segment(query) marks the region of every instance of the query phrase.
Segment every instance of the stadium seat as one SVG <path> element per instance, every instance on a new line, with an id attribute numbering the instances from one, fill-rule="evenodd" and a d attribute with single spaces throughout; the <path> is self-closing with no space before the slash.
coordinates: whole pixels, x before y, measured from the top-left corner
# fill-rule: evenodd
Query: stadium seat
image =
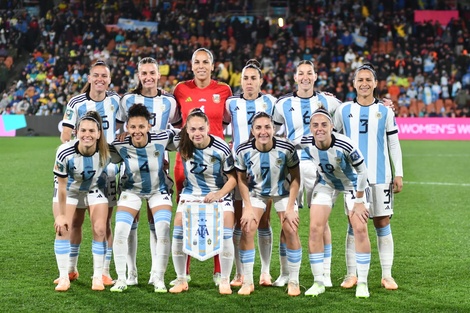
<path id="1" fill-rule="evenodd" d="M 301 37 L 299 37 L 298 41 L 299 47 L 302 51 L 305 50 L 305 38 Z"/>
<path id="2" fill-rule="evenodd" d="M 258 43 L 255 50 L 255 58 L 259 59 L 260 57 L 261 59 L 263 48 L 264 47 L 262 43 Z"/>
<path id="3" fill-rule="evenodd" d="M 426 106 L 426 111 L 428 114 L 434 112 L 439 113 L 436 110 L 436 108 L 435 103 L 430 103 L 430 104 Z"/>
<path id="4" fill-rule="evenodd" d="M 441 111 L 443 107 L 444 109 L 444 100 L 440 99 L 437 99 L 435 103 L 435 108 L 437 114 L 438 112 L 438 115 Z"/>
<path id="5" fill-rule="evenodd" d="M 445 99 L 444 104 L 446 113 L 450 112 L 451 111 L 456 109 L 456 105 L 454 101 L 451 99 Z"/>
<path id="6" fill-rule="evenodd" d="M 419 113 L 418 102 L 416 99 L 411 99 L 410 101 L 409 110 L 409 114 L 414 116 L 418 116 Z"/>

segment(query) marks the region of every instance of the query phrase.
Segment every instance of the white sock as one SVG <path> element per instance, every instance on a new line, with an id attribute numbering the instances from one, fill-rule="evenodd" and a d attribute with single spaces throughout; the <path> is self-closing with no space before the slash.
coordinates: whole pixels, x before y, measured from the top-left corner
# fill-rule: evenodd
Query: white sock
<path id="1" fill-rule="evenodd" d="M 356 263 L 355 244 L 355 239 L 352 226 L 349 223 L 346 236 L 345 251 L 346 265 L 347 271 L 347 275 L 357 275 Z"/>
<path id="2" fill-rule="evenodd" d="M 137 231 L 139 222 L 133 222 L 130 231 L 128 238 L 128 245 L 127 262 L 127 266 L 128 272 L 134 271 L 137 272 L 136 258 L 137 254 L 138 240 L 138 233 Z"/>
<path id="3" fill-rule="evenodd" d="M 157 257 L 157 250 L 156 252 L 157 243 L 158 239 L 155 231 L 156 229 L 155 225 L 156 221 L 154 219 L 154 223 L 149 223 L 149 231 L 150 229 L 149 238 L 149 242 L 151 257 L 151 272 L 153 272 L 157 270 L 157 262 L 158 264 Z"/>
<path id="4" fill-rule="evenodd" d="M 170 224 L 172 212 L 168 210 L 160 210 L 155 213 L 153 217 L 155 222 L 156 246 L 155 248 L 156 254 L 154 257 L 156 260 L 155 269 L 156 275 L 159 279 L 163 279 L 167 268 L 171 246 L 170 245 Z"/>
<path id="5" fill-rule="evenodd" d="M 378 247 L 379 257 L 382 269 L 382 278 L 391 277 L 392 275 L 391 271 L 393 263 L 394 255 L 394 243 L 392 235 L 391 230 L 390 224 L 382 228 L 376 228 L 377 239 L 377 243 Z"/>
<path id="6" fill-rule="evenodd" d="M 323 251 L 318 253 L 310 253 L 309 256 L 310 265 L 313 277 L 314 277 L 314 282 L 316 282 L 323 286 L 324 282 L 324 274 L 323 259 L 324 255 Z"/>
<path id="7" fill-rule="evenodd" d="M 118 274 L 118 280 L 125 281 L 126 279 L 126 267 L 128 252 L 128 238 L 131 228 L 132 223 L 134 218 L 131 213 L 123 211 L 117 211 L 116 214 L 116 221 L 114 239 L 113 245 L 114 249 L 114 260 L 117 276 Z"/>
<path id="8" fill-rule="evenodd" d="M 54 249 L 58 268 L 60 277 L 68 277 L 68 268 L 70 253 L 70 240 L 63 240 L 55 239 L 54 244 Z"/>
<path id="9" fill-rule="evenodd" d="M 112 247 L 108 247 L 108 244 L 106 248 L 106 253 L 103 268 L 103 275 L 110 277 L 110 265 L 112 257 L 113 252 L 113 248 Z M 106 243 L 107 245 L 107 242 Z"/>
<path id="10" fill-rule="evenodd" d="M 357 276 L 358 278 L 358 284 L 361 283 L 367 283 L 368 276 L 370 265 L 371 253 L 358 253 L 356 252 Z"/>
<path id="11" fill-rule="evenodd" d="M 240 252 L 239 247 L 242 233 L 241 229 L 237 228 L 235 228 L 233 232 L 234 253 L 234 261 L 236 269 L 236 273 L 242 275 L 243 275 L 243 267 L 240 260 Z"/>
<path id="12" fill-rule="evenodd" d="M 324 257 L 323 261 L 324 271 L 324 276 L 326 277 L 330 277 L 331 273 L 331 269 L 332 251 L 332 244 L 325 244 L 324 247 Z"/>
<path id="13" fill-rule="evenodd" d="M 175 270 L 178 278 L 186 278 L 186 255 L 183 251 L 183 230 L 182 226 L 174 226 L 173 232 L 172 251 L 172 257 Z"/>
<path id="14" fill-rule="evenodd" d="M 261 265 L 261 273 L 265 273 L 270 274 L 270 266 L 272 251 L 272 231 L 271 227 L 266 229 L 258 229 L 258 246 L 260 255 Z"/>
<path id="15" fill-rule="evenodd" d="M 255 249 L 250 249 L 252 250 L 240 250 L 240 256 L 241 262 L 243 266 L 244 276 L 244 284 L 253 284 L 253 271 L 255 256 Z"/>
<path id="16" fill-rule="evenodd" d="M 233 240 L 232 235 L 233 237 L 233 232 L 231 228 L 225 228 L 224 226 L 224 231 L 222 251 L 219 258 L 220 262 L 221 272 L 221 279 L 229 279 L 232 270 L 234 255 L 234 247 Z"/>
<path id="17" fill-rule="evenodd" d="M 280 275 L 282 276 L 286 276 L 289 274 L 288 271 L 287 258 L 287 254 L 286 249 L 287 251 L 286 244 L 284 243 L 280 243 L 279 245 L 279 249 L 280 267 Z"/>
<path id="18" fill-rule="evenodd" d="M 289 281 L 292 281 L 298 283 L 299 281 L 299 274 L 302 256 L 302 248 L 294 250 L 288 249 L 287 250 L 287 257 L 289 276 Z"/>
<path id="19" fill-rule="evenodd" d="M 93 240 L 92 243 L 93 266 L 93 277 L 103 278 L 102 277 L 104 260 L 106 252 L 106 243 L 105 241 L 101 242 L 98 242 Z"/>
<path id="20" fill-rule="evenodd" d="M 77 266 L 80 249 L 80 244 L 70 244 L 70 252 L 68 270 L 70 272 L 76 272 L 78 271 Z"/>

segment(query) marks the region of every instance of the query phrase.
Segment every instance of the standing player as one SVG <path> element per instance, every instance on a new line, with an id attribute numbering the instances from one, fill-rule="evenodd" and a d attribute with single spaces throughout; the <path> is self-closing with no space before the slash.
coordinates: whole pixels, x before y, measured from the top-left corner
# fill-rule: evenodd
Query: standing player
<path id="1" fill-rule="evenodd" d="M 267 202 L 271 198 L 280 219 L 286 245 L 288 269 L 289 274 L 288 289 L 289 296 L 300 296 L 299 279 L 299 274 L 302 255 L 302 250 L 298 233 L 299 219 L 296 200 L 299 190 L 300 183 L 299 162 L 297 153 L 294 146 L 290 143 L 281 139 L 274 139 L 274 124 L 270 115 L 264 112 L 258 112 L 254 117 L 252 123 L 252 138 L 239 146 L 236 151 L 236 162 L 238 181 L 238 185 L 243 202 L 243 211 L 240 223 L 242 230 L 242 235 L 240 243 L 240 257 L 244 273 L 243 285 L 237 294 L 244 295 L 249 295 L 254 291 L 253 274 L 253 269 L 255 257 L 254 238 L 261 217 L 265 211 Z"/>
<path id="2" fill-rule="evenodd" d="M 82 93 L 70 99 L 65 112 L 63 122 L 63 130 L 61 134 L 61 141 L 66 142 L 71 140 L 77 121 L 89 111 L 93 110 L 98 112 L 102 119 L 103 123 L 103 129 L 107 143 L 112 143 L 115 138 L 115 133 L 119 126 L 117 122 L 119 107 L 119 97 L 116 93 L 107 91 L 111 80 L 109 67 L 102 61 L 98 61 L 91 66 L 88 81 L 84 87 Z M 108 198 L 108 203 L 109 207 L 106 233 L 107 243 L 106 257 L 103 272 L 103 281 L 105 285 L 112 285 L 113 281 L 109 272 L 109 266 L 112 255 L 112 234 L 111 223 L 112 211 L 117 202 L 116 195 L 116 166 L 110 163 L 104 172 L 103 170 L 104 185 L 99 187 L 105 189 L 104 193 Z M 79 277 L 77 266 L 80 245 L 82 238 L 82 226 L 85 214 L 85 210 L 76 210 L 71 228 L 71 254 L 69 268 L 69 275 L 72 281 Z"/>
<path id="3" fill-rule="evenodd" d="M 68 267 L 71 250 L 71 235 L 74 215 L 78 205 L 89 209 L 93 235 L 92 249 L 93 255 L 93 267 L 92 290 L 105 290 L 102 279 L 103 267 L 106 249 L 106 225 L 108 201 L 98 186 L 98 179 L 110 160 L 108 148 L 102 127 L 102 122 L 98 113 L 94 111 L 89 111 L 77 122 L 77 139 L 62 144 L 57 151 L 54 170 L 57 182 L 57 202 L 55 206 L 55 224 L 56 236 L 54 247 L 57 263 L 60 274 L 55 291 L 67 291 L 70 287 L 69 271 Z"/>
<path id="4" fill-rule="evenodd" d="M 374 95 L 374 91 L 377 86 L 377 77 L 374 69 L 371 65 L 367 64 L 358 68 L 355 72 L 353 83 L 357 93 L 357 98 L 353 101 L 344 103 L 336 112 L 335 119 L 335 128 L 343 133 L 359 144 L 359 148 L 364 156 L 368 170 L 368 177 L 371 188 L 372 198 L 370 212 L 376 230 L 379 255 L 382 271 L 382 278 L 381 283 L 386 289 L 393 290 L 399 288 L 392 276 L 391 272 L 394 256 L 394 247 L 390 224 L 390 219 L 393 214 L 393 193 L 399 193 L 403 186 L 402 176 L 403 178 L 402 155 L 398 135 L 398 129 L 393 111 L 381 103 Z M 355 237 L 350 225 L 347 233 L 346 250 L 347 275 L 341 286 L 345 288 L 352 288 L 356 283 L 356 265 L 353 258 Z M 391 173 L 393 164 L 394 174 Z M 346 194 L 346 198 L 352 196 Z"/>
<path id="5" fill-rule="evenodd" d="M 113 161 L 125 162 L 125 174 L 127 178 L 123 185 L 117 209 L 115 230 L 114 257 L 118 279 L 111 289 L 112 292 L 121 292 L 127 289 L 126 276 L 126 259 L 128 252 L 128 239 L 134 219 L 139 211 L 143 200 L 147 202 L 155 223 L 155 246 L 151 249 L 152 253 L 155 249 L 155 263 L 153 284 L 156 292 L 163 293 L 167 292 L 164 282 L 164 276 L 167 267 L 170 250 L 170 226 L 172 210 L 172 202 L 169 187 L 166 183 L 167 174 L 164 170 L 164 159 L 166 146 L 172 142 L 174 134 L 173 130 L 162 130 L 158 132 L 150 132 L 151 126 L 149 121 L 153 117 L 143 104 L 135 104 L 128 110 L 127 128 L 130 135 L 122 142 L 118 139 L 113 142 L 111 150 Z"/>
<path id="6" fill-rule="evenodd" d="M 150 57 L 145 57 L 139 61 L 137 68 L 139 82 L 136 88 L 122 97 L 120 105 L 123 120 L 127 120 L 127 112 L 134 103 L 142 103 L 148 110 L 151 114 L 150 123 L 153 131 L 156 132 L 167 128 L 169 123 L 173 125 L 180 123 L 181 116 L 177 107 L 176 101 L 172 95 L 163 93 L 158 87 L 158 83 L 160 76 L 157 61 Z M 136 214 L 136 218 L 132 225 L 129 237 L 129 245 L 127 285 L 137 285 L 138 282 L 136 260 L 137 246 L 137 230 L 140 212 Z M 156 268 L 156 260 L 155 252 L 156 243 L 155 225 L 150 208 L 146 208 L 150 231 L 150 245 L 152 264 L 150 274 L 149 284 L 153 284 Z"/>
<path id="7" fill-rule="evenodd" d="M 232 268 L 234 251 L 233 238 L 234 211 L 231 198 L 231 191 L 236 187 L 236 177 L 233 157 L 227 143 L 222 139 L 209 134 L 210 126 L 208 116 L 197 107 L 188 114 L 186 122 L 179 135 L 174 138 L 183 161 L 185 178 L 184 187 L 181 193 L 177 211 L 174 222 L 172 249 L 173 262 L 177 275 L 177 279 L 174 285 L 170 290 L 171 293 L 180 293 L 189 289 L 186 273 L 186 255 L 183 251 L 183 226 L 182 221 L 183 203 L 197 201 L 208 203 L 222 201 L 224 202 L 223 221 L 224 225 L 222 249 L 220 256 L 221 276 L 219 284 L 219 294 L 232 294 L 229 279 Z"/>
<path id="8" fill-rule="evenodd" d="M 241 74 L 241 85 L 243 92 L 242 94 L 230 97 L 226 102 L 226 109 L 230 114 L 232 121 L 232 148 L 234 152 L 241 143 L 247 141 L 250 136 L 253 117 L 258 112 L 265 112 L 272 115 L 276 98 L 268 94 L 261 94 L 262 74 L 259 62 L 253 59 L 248 61 Z M 270 226 L 270 218 L 271 202 L 269 202 L 258 226 L 258 244 L 260 252 L 261 266 L 261 272 L 259 284 L 267 286 L 272 285 L 270 271 L 270 267 L 272 248 L 272 229 Z M 234 236 L 235 256 L 236 274 L 231 283 L 232 286 L 241 286 L 243 282 L 243 270 L 239 256 L 239 245 L 242 233 L 240 225 L 240 220 L 242 212 L 242 202 L 237 188 L 236 190 L 234 203 L 235 211 L 235 222 Z"/>
<path id="9" fill-rule="evenodd" d="M 223 128 L 230 123 L 230 117 L 225 113 L 225 103 L 228 97 L 232 95 L 231 89 L 227 84 L 211 79 L 211 75 L 214 69 L 214 59 L 212 54 L 207 48 L 199 48 L 193 53 L 191 62 L 194 79 L 182 82 L 176 85 L 173 92 L 182 116 L 182 123 L 184 124 L 190 111 L 195 108 L 199 108 L 206 113 L 210 123 L 210 134 L 220 138 L 224 138 Z M 183 188 L 184 174 L 183 165 L 179 153 L 177 153 L 175 161 L 174 173 L 177 192 L 177 199 Z M 214 256 L 214 281 L 217 286 L 220 279 L 220 266 L 218 256 Z M 188 256 L 187 273 L 189 276 L 189 269 L 190 259 Z M 170 284 L 175 283 L 173 280 Z"/>
<path id="10" fill-rule="evenodd" d="M 332 96 L 319 93 L 314 90 L 314 84 L 317 78 L 313 63 L 307 60 L 303 60 L 298 64 L 294 78 L 298 86 L 298 91 L 282 96 L 276 103 L 273 117 L 274 121 L 277 125 L 285 125 L 285 130 L 287 138 L 292 141 L 295 145 L 299 145 L 302 136 L 310 134 L 310 117 L 313 112 L 321 106 L 325 107 L 332 114 L 341 103 L 339 100 Z M 310 157 L 304 152 L 298 149 L 300 164 L 301 181 L 300 196 L 297 198 L 299 205 L 303 205 L 302 192 L 304 188 L 308 205 L 310 204 L 313 188 L 316 178 L 316 170 L 315 165 Z M 325 286 L 330 287 L 332 286 L 330 275 L 331 269 L 331 255 L 332 251 L 331 238 L 331 233 L 328 225 L 326 225 L 324 242 L 325 260 Z M 288 274 L 286 270 L 285 261 L 283 262 L 284 249 L 282 241 L 280 246 L 281 260 L 281 274 L 273 285 L 276 286 L 284 286 L 288 281 Z"/>
<path id="11" fill-rule="evenodd" d="M 356 252 L 355 256 L 358 272 L 358 282 L 356 292 L 356 298 L 369 298 L 369 293 L 367 283 L 367 278 L 370 266 L 370 243 L 367 230 L 367 224 L 369 213 L 366 206 L 367 170 L 363 157 L 356 143 L 344 135 L 332 132 L 333 128 L 332 120 L 328 111 L 321 107 L 312 114 L 310 121 L 312 135 L 303 137 L 300 145 L 316 164 L 318 175 L 313 191 L 310 208 L 309 257 L 312 273 L 314 277 L 314 284 L 305 292 L 306 296 L 317 296 L 325 291 L 324 278 L 324 230 L 336 198 L 337 192 L 349 193 L 354 196 L 346 203 L 350 222 L 353 228 L 356 239 Z"/>

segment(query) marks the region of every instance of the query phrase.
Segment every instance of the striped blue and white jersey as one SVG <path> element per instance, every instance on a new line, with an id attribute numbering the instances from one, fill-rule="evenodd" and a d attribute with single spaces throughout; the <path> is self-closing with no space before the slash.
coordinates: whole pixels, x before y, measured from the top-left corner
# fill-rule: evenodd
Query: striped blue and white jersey
<path id="1" fill-rule="evenodd" d="M 315 141 L 313 135 L 306 136 L 302 137 L 300 145 L 306 154 L 313 159 L 317 167 L 317 183 L 328 185 L 338 191 L 354 191 L 356 190 L 363 191 L 367 182 L 367 170 L 365 166 L 364 159 L 356 143 L 344 135 L 334 132 L 332 134 L 332 142 L 329 149 L 325 150 L 321 150 L 315 146 Z M 359 185 L 358 173 L 365 176 L 362 183 L 364 186 Z"/>
<path id="2" fill-rule="evenodd" d="M 123 184 L 122 189 L 140 195 L 147 195 L 157 193 L 165 194 L 169 193 L 169 188 L 165 182 L 166 174 L 164 170 L 164 163 L 165 149 L 169 146 L 171 147 L 175 134 L 174 130 L 163 130 L 156 133 L 152 132 L 148 132 L 148 144 L 144 147 L 136 147 L 132 144 L 131 137 L 127 136 L 123 142 L 115 140 L 110 147 L 110 150 L 113 162 L 124 162 L 125 166 L 125 173 L 126 179 Z"/>
<path id="3" fill-rule="evenodd" d="M 286 137 L 296 145 L 300 143 L 301 137 L 310 134 L 310 118 L 313 112 L 317 110 L 321 106 L 325 107 L 332 115 L 341 103 L 339 100 L 332 96 L 326 95 L 322 93 L 314 92 L 313 96 L 309 98 L 300 98 L 295 91 L 280 98 L 275 105 L 273 119 L 276 125 L 285 125 Z M 301 155 L 301 159 L 305 161 L 309 157 L 303 153 Z"/>
<path id="4" fill-rule="evenodd" d="M 357 143 L 362 154 L 363 154 L 368 170 L 368 175 L 369 183 L 374 184 L 389 184 L 392 180 L 392 168 L 389 149 L 391 149 L 389 136 L 393 135 L 398 136 L 398 129 L 392 109 L 385 106 L 376 99 L 375 103 L 369 106 L 362 106 L 355 101 L 345 102 L 336 112 L 334 118 L 335 130 L 340 131 Z M 395 173 L 399 176 L 403 175 L 401 160 L 395 162 Z M 399 144 L 394 149 L 400 149 Z"/>
<path id="5" fill-rule="evenodd" d="M 296 150 L 293 144 L 285 140 L 277 138 L 273 138 L 274 144 L 271 150 L 264 152 L 258 150 L 255 145 L 255 140 L 254 138 L 239 145 L 236 151 L 235 165 L 238 171 L 246 172 L 248 188 L 252 196 L 288 196 L 290 187 L 289 174 L 289 169 L 298 166 L 299 160 Z"/>
<path id="6" fill-rule="evenodd" d="M 56 176 L 61 177 L 67 177 L 67 192 L 88 192 L 90 189 L 98 187 L 98 181 L 103 171 L 109 162 L 110 160 L 104 164 L 100 164 L 100 156 L 98 150 L 91 156 L 83 156 L 78 150 L 78 139 L 74 139 L 61 145 L 57 150 L 55 163 L 53 171 Z"/>
<path id="7" fill-rule="evenodd" d="M 84 116 L 89 111 L 97 111 L 101 117 L 103 122 L 103 129 L 108 143 L 112 143 L 117 135 L 115 135 L 116 129 L 116 121 L 119 115 L 119 104 L 120 98 L 118 94 L 114 92 L 107 92 L 107 95 L 103 101 L 95 101 L 90 98 L 88 93 L 83 93 L 71 98 L 67 105 L 64 115 L 63 121 L 63 125 L 75 129 L 76 126 L 80 118 Z"/>
<path id="8" fill-rule="evenodd" d="M 218 191 L 225 185 L 227 178 L 225 174 L 234 170 L 234 158 L 228 145 L 223 139 L 209 134 L 210 138 L 210 144 L 204 149 L 194 148 L 192 159 L 182 160 L 184 169 L 185 181 L 184 179 L 182 194 L 197 196 L 206 196 L 209 192 Z M 174 139 L 175 147 L 179 145 L 180 139 L 179 134 Z"/>
<path id="9" fill-rule="evenodd" d="M 162 94 L 161 90 L 158 90 L 157 96 L 153 97 L 147 97 L 140 94 L 132 93 L 125 94 L 120 101 L 120 113 L 119 120 L 123 122 L 127 120 L 129 108 L 135 103 L 139 103 L 144 105 L 152 115 L 152 119 L 149 121 L 152 127 L 152 131 L 158 132 L 160 130 L 166 129 L 169 123 L 173 125 L 177 124 L 181 122 L 181 115 L 176 103 L 175 98 L 170 94 Z"/>
<path id="10" fill-rule="evenodd" d="M 255 100 L 247 100 L 243 98 L 243 94 L 229 97 L 226 102 L 226 110 L 231 117 L 233 149 L 235 151 L 240 144 L 248 140 L 251 132 L 252 120 L 256 112 L 265 112 L 272 116 L 273 115 L 274 105 L 277 99 L 271 95 L 267 94 L 260 94 Z"/>

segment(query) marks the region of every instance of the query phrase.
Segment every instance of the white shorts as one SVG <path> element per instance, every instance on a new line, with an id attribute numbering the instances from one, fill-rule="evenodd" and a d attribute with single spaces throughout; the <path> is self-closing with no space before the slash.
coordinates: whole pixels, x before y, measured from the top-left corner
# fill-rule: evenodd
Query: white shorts
<path id="1" fill-rule="evenodd" d="M 59 203 L 58 196 L 58 183 L 57 176 L 54 175 L 54 184 L 53 197 L 52 202 L 55 203 Z M 80 198 L 76 207 L 78 209 L 86 209 L 87 207 L 84 203 L 83 198 L 80 202 Z"/>
<path id="2" fill-rule="evenodd" d="M 389 216 L 393 216 L 393 203 L 394 199 L 393 190 L 393 184 L 375 184 L 370 186 L 370 192 L 365 194 L 370 194 L 369 203 L 370 201 L 369 216 L 371 218 L 376 217 Z"/>
<path id="3" fill-rule="evenodd" d="M 301 187 L 299 192 L 302 192 L 305 188 L 305 199 L 307 199 L 307 203 L 311 202 L 313 191 L 315 184 L 317 176 L 317 170 L 316 165 L 312 158 L 308 160 L 301 160 L 299 165 L 301 180 Z"/>
<path id="4" fill-rule="evenodd" d="M 326 205 L 330 207 L 331 208 L 333 207 L 339 193 L 337 190 L 332 187 L 328 185 L 316 184 L 314 188 L 310 205 Z"/>
<path id="5" fill-rule="evenodd" d="M 142 205 L 142 200 L 145 199 L 148 203 L 150 208 L 166 205 L 172 207 L 172 202 L 171 195 L 167 194 L 162 194 L 158 193 L 146 195 L 138 195 L 134 193 L 127 191 L 123 191 L 120 196 L 120 198 L 118 202 L 118 206 L 128 207 L 134 210 L 139 211 Z"/>
<path id="6" fill-rule="evenodd" d="M 185 207 L 184 202 L 203 202 L 204 196 L 197 196 L 187 195 L 181 194 L 176 213 L 177 212 L 183 213 Z M 224 203 L 223 204 L 223 212 L 230 212 L 234 213 L 234 208 L 233 204 L 230 193 L 229 195 L 222 199 Z"/>
<path id="7" fill-rule="evenodd" d="M 67 196 L 66 203 L 69 204 L 76 205 L 76 209 L 85 209 L 92 205 L 103 204 L 103 203 L 108 204 L 108 200 L 101 190 L 97 188 L 94 188 L 87 192 L 67 192 Z"/>
<path id="8" fill-rule="evenodd" d="M 272 197 L 254 196 L 250 195 L 250 200 L 252 207 L 261 208 L 265 213 L 266 209 L 266 204 L 268 200 L 272 199 L 276 212 L 285 212 L 288 203 L 289 197 L 287 196 L 283 197 L 279 196 Z M 294 210 L 298 212 L 298 206 L 296 202 L 294 205 Z M 244 208 L 244 203 L 243 206 Z"/>

